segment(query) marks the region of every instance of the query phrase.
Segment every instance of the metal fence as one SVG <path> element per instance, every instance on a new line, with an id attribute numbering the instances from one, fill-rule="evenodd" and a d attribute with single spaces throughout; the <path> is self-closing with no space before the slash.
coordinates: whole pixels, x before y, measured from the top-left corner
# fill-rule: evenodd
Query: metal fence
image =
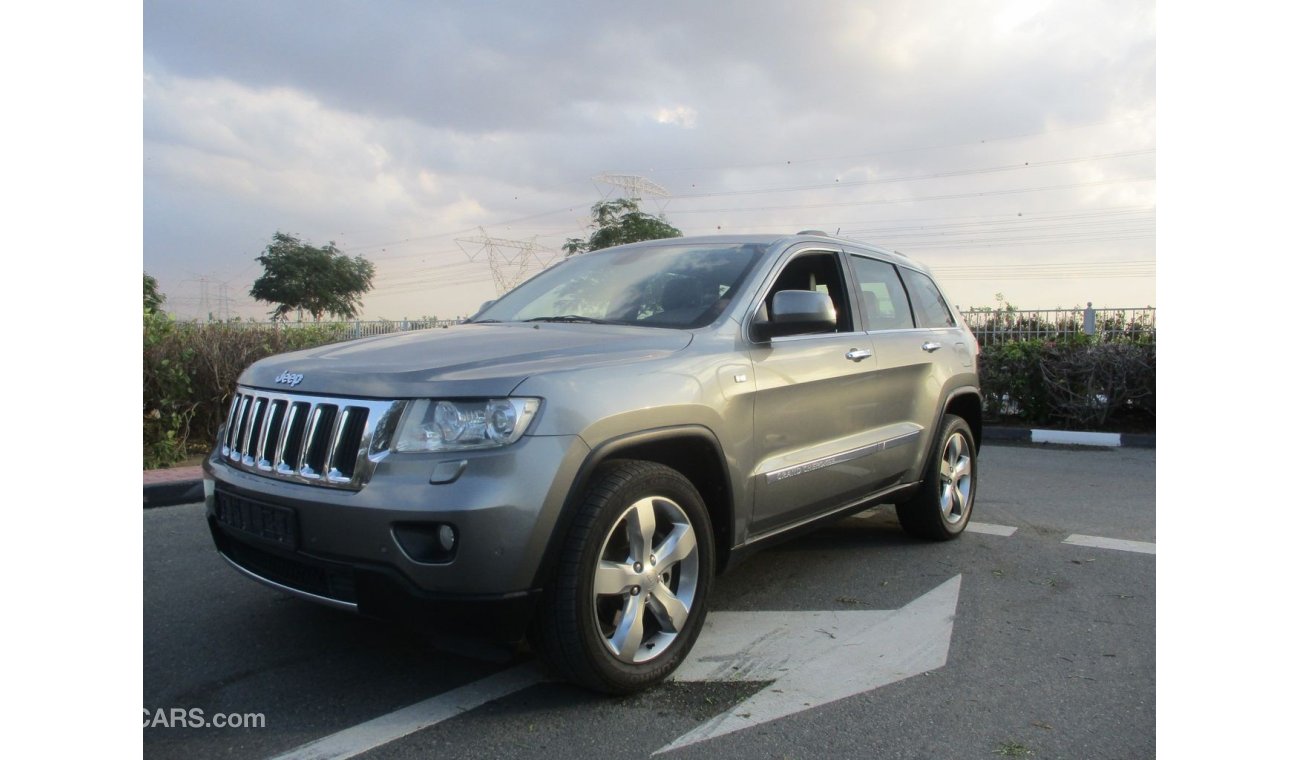
<path id="1" fill-rule="evenodd" d="M 1100 342 L 1129 342 L 1154 343 L 1156 334 L 1156 311 L 1154 307 L 1138 308 L 1094 308 L 1089 304 L 1086 308 L 1041 310 L 1027 310 L 1011 308 L 987 308 L 962 311 L 963 317 L 982 345 L 991 345 L 1030 339 L 1065 340 L 1087 335 Z"/>

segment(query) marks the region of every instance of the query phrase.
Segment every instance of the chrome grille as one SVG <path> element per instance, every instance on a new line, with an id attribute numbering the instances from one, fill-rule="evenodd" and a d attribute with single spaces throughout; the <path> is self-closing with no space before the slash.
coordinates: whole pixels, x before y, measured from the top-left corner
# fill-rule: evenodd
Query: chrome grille
<path id="1" fill-rule="evenodd" d="M 369 480 L 375 463 L 384 456 L 384 450 L 370 451 L 377 432 L 381 441 L 390 440 L 392 429 L 404 407 L 404 402 L 298 395 L 240 387 L 232 401 L 221 439 L 221 456 L 229 464 L 242 470 L 278 479 L 332 488 L 359 489 Z"/>

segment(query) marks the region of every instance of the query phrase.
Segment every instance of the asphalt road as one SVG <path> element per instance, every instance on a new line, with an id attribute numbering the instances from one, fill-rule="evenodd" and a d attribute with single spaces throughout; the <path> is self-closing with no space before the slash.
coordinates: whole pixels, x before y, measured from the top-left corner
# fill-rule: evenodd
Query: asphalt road
<path id="1" fill-rule="evenodd" d="M 824 646 L 833 658 L 830 681 L 877 669 L 885 662 L 914 663 L 917 644 L 939 635 L 948 648 L 940 665 L 824 704 L 776 681 L 671 682 L 634 697 L 604 698 L 560 683 L 537 683 L 368 751 L 362 757 L 644 758 L 733 708 L 754 726 L 667 752 L 669 758 L 965 758 L 1015 756 L 1042 758 L 1146 758 L 1155 756 L 1155 453 L 1151 450 L 988 446 L 983 451 L 975 521 L 1008 535 L 968 532 L 955 542 L 932 544 L 911 541 L 898 529 L 891 506 L 872 510 L 754 556 L 718 580 L 710 608 L 743 620 L 748 612 L 779 611 L 790 621 L 827 619 L 813 613 L 911 610 L 960 579 L 949 630 L 909 628 L 906 616 L 865 635 L 876 653 L 870 661 L 855 647 Z M 146 727 L 143 744 L 146 757 L 269 758 L 461 687 L 473 690 L 503 671 L 530 672 L 528 655 L 506 663 L 436 649 L 419 633 L 294 600 L 240 577 L 214 553 L 198 504 L 144 511 L 144 706 L 147 718 L 158 709 L 264 715 L 263 728 Z M 746 705 L 765 697 L 813 700 L 779 707 L 791 713 L 761 723 Z M 1135 551 L 1064 543 L 1075 534 L 1149 544 L 1126 544 Z M 852 639 L 850 615 L 841 628 L 816 628 L 837 641 Z"/>

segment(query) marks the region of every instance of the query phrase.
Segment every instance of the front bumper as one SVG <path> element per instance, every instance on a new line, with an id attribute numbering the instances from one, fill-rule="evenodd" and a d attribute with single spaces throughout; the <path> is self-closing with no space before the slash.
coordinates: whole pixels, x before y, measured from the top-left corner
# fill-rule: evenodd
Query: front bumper
<path id="1" fill-rule="evenodd" d="M 414 619 L 440 627 L 460 628 L 459 622 L 486 622 L 502 640 L 518 639 L 539 591 L 533 587 L 549 539 L 573 479 L 590 449 L 576 436 L 527 437 L 504 449 L 435 456 L 424 454 L 390 455 L 378 464 L 369 484 L 357 492 L 280 481 L 232 468 L 215 455 L 205 462 L 207 516 L 216 546 L 224 558 L 246 575 L 306 599 L 376 617 Z M 218 520 L 217 496 L 269 506 L 294 524 L 278 540 Z M 412 556 L 398 535 L 406 526 L 454 525 L 458 539 L 454 555 L 439 562 Z M 448 461 L 465 463 L 458 476 L 449 482 L 430 483 L 433 471 Z"/>
<path id="2" fill-rule="evenodd" d="M 209 526 L 220 555 L 240 574 L 293 596 L 327 606 L 376 618 L 412 624 L 426 630 L 488 638 L 503 642 L 515 642 L 524 638 L 541 590 L 529 590 L 509 594 L 476 596 L 433 593 L 416 586 L 392 567 L 368 564 L 324 561 L 297 553 L 282 552 L 233 535 L 210 516 Z"/>

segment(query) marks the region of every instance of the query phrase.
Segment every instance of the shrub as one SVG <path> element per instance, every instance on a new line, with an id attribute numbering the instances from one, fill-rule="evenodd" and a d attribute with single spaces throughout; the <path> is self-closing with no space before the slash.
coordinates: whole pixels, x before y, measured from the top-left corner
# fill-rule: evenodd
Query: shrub
<path id="1" fill-rule="evenodd" d="M 985 399 L 985 416 L 989 418 L 1011 418 L 1034 424 L 1059 424 L 1086 429 L 1104 427 L 1122 412 L 1155 419 L 1155 345 L 1151 342 L 1094 342 L 1085 335 L 1063 341 L 1030 340 L 1011 342 L 984 348 L 980 358 L 980 377 Z"/>
<path id="2" fill-rule="evenodd" d="M 200 324 L 175 322 L 164 314 L 144 315 L 144 466 L 148 468 L 172 465 L 192 454 L 206 451 L 214 441 L 239 374 L 251 363 L 270 355 L 337 342 L 351 337 L 346 324 L 334 323 L 290 327 L 272 324 L 255 326 L 237 322 Z"/>
<path id="3" fill-rule="evenodd" d="M 1153 345 L 1110 343 L 1067 348 L 1055 348 L 1047 352 L 1041 366 L 1050 402 L 1050 416 L 1056 420 L 1085 427 L 1103 427 L 1115 413 L 1126 410 L 1149 410 L 1154 417 L 1155 389 L 1155 354 Z"/>
<path id="4" fill-rule="evenodd" d="M 164 313 L 146 311 L 144 315 L 143 346 L 143 396 L 144 464 L 146 468 L 170 465 L 186 457 L 186 444 L 196 404 L 192 395 L 192 386 L 187 368 L 193 352 L 185 343 L 176 324 Z"/>
<path id="5" fill-rule="evenodd" d="M 984 395 L 985 415 L 994 418 L 1007 416 L 1038 420 L 1047 416 L 1047 397 L 1040 368 L 1044 342 L 1040 340 L 1025 340 L 995 345 L 982 350 L 979 367 L 981 386 Z"/>

